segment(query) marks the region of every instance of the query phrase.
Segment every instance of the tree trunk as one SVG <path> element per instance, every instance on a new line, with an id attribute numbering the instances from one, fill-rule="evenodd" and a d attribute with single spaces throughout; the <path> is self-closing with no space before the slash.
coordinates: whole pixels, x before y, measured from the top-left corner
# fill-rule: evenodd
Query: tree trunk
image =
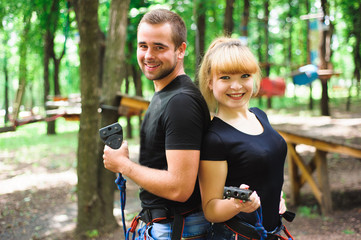
<path id="1" fill-rule="evenodd" d="M 109 30 L 107 35 L 104 62 L 104 70 L 102 80 L 101 104 L 113 106 L 118 106 L 117 97 L 116 97 L 126 73 L 125 56 L 124 49 L 126 40 L 127 20 L 129 5 L 129 0 L 112 0 L 110 8 L 109 26 Z M 101 188 L 99 190 L 102 203 L 103 219 L 103 230 L 112 229 L 117 225 L 114 217 L 113 216 L 113 206 L 115 183 L 114 185 L 115 174 L 104 168 L 102 162 L 100 162 L 99 169 Z M 118 121 L 119 116 L 117 111 L 103 110 L 101 116 L 101 127 L 103 127 Z M 100 144 L 99 153 L 99 157 L 101 160 L 104 145 Z"/>
<path id="2" fill-rule="evenodd" d="M 102 222 L 106 221 L 103 210 L 100 189 L 107 186 L 100 181 L 99 173 L 103 168 L 98 149 L 99 143 L 99 137 L 98 133 L 99 125 L 99 115 L 98 111 L 99 105 L 99 91 L 98 87 L 100 66 L 99 61 L 100 50 L 99 41 L 98 6 L 98 1 L 77 0 L 73 1 L 80 37 L 79 51 L 80 61 L 81 110 L 78 140 L 78 160 L 77 169 L 78 183 L 77 187 L 78 203 L 78 210 L 76 232 L 78 237 L 85 236 L 88 231 L 101 228 Z M 114 200 L 112 195 L 111 200 Z"/>
<path id="3" fill-rule="evenodd" d="M 224 20 L 224 24 L 223 29 L 224 27 L 224 33 L 226 36 L 230 36 L 232 34 L 233 30 L 234 23 L 233 21 L 233 17 L 234 1 L 236 0 L 226 0 L 226 6 Z"/>
<path id="4" fill-rule="evenodd" d="M 250 4 L 250 0 L 244 0 L 244 7 L 243 16 L 241 24 L 241 36 L 248 37 L 248 30 L 249 14 Z"/>
<path id="5" fill-rule="evenodd" d="M 194 16 L 196 19 L 196 26 L 197 26 L 195 34 L 195 52 L 196 64 L 195 69 L 196 67 L 195 76 L 195 82 L 197 86 L 198 84 L 198 67 L 199 67 L 205 51 L 205 38 L 206 22 L 205 7 L 203 2 L 199 1 L 195 1 L 195 5 L 193 10 L 194 12 Z"/>
<path id="6" fill-rule="evenodd" d="M 270 14 L 269 7 L 269 1 L 265 1 L 264 3 L 265 17 L 264 21 L 265 25 L 265 65 L 265 75 L 269 77 L 270 73 L 269 52 L 269 12 Z M 267 108 L 272 108 L 272 98 L 270 95 L 267 99 Z"/>
<path id="7" fill-rule="evenodd" d="M 129 70 L 131 67 L 130 65 L 126 64 L 125 71 L 126 69 L 125 80 L 125 93 L 129 95 L 130 80 L 129 79 Z M 132 116 L 128 115 L 126 117 L 127 121 L 126 134 L 126 138 L 131 139 L 133 138 L 132 132 L 131 117 Z M 124 134 L 124 131 L 123 132 Z"/>
<path id="8" fill-rule="evenodd" d="M 50 60 L 52 57 L 54 65 L 54 74 L 53 78 L 54 84 L 54 91 L 55 95 L 60 95 L 59 90 L 58 78 L 59 70 L 59 64 L 56 60 L 54 48 L 54 40 L 55 36 L 54 36 L 58 21 L 59 15 L 59 0 L 54 0 L 51 5 L 49 13 L 47 15 L 46 24 L 47 22 L 46 28 L 46 32 L 44 38 L 44 106 L 45 110 L 52 110 L 52 108 L 46 105 L 46 103 L 50 94 L 49 68 Z M 47 122 L 47 135 L 52 135 L 56 134 L 56 121 L 55 120 Z"/>
<path id="9" fill-rule="evenodd" d="M 359 29 L 361 25 L 361 5 L 359 5 L 357 11 L 358 12 L 357 17 L 358 15 L 357 21 L 354 22 L 354 33 L 356 40 L 353 51 L 354 53 L 354 63 L 355 65 L 354 76 L 356 80 L 357 97 L 358 96 L 359 98 L 360 92 L 361 72 L 361 33 L 359 30 Z"/>
<path id="10" fill-rule="evenodd" d="M 44 77 L 44 94 L 43 98 L 44 104 L 44 108 L 47 112 L 47 110 L 52 110 L 46 104 L 47 100 L 48 102 L 48 97 L 50 93 L 49 71 L 49 69 L 50 59 L 53 53 L 54 36 L 53 35 L 50 30 L 49 26 L 44 37 L 44 74 L 43 79 Z M 50 121 L 52 122 L 47 122 L 47 135 L 52 135 L 56 133 L 56 130 L 55 121 Z"/>
<path id="11" fill-rule="evenodd" d="M 9 120 L 9 80 L 7 64 L 7 50 L 5 49 L 4 63 L 3 67 L 5 82 L 4 97 L 5 95 L 4 103 L 5 109 L 4 124 L 6 125 Z M 7 39 L 5 43 L 6 45 L 7 43 Z"/>
<path id="12" fill-rule="evenodd" d="M 23 31 L 21 36 L 21 40 L 19 48 L 19 58 L 20 56 L 19 65 L 19 88 L 17 92 L 13 111 L 13 121 L 16 123 L 20 109 L 25 90 L 27 78 L 27 44 L 30 27 L 30 21 L 31 17 L 30 15 L 28 16 L 23 16 L 23 20 L 24 26 Z"/>
<path id="13" fill-rule="evenodd" d="M 321 39 L 319 47 L 319 56 L 320 60 L 319 67 L 321 69 L 328 69 L 329 67 L 332 53 L 331 50 L 331 39 L 333 31 L 333 26 L 331 20 L 328 25 L 327 28 L 321 28 L 320 33 L 320 39 Z M 330 114 L 329 108 L 328 85 L 328 80 L 330 79 L 321 79 L 322 89 L 322 94 L 320 104 L 321 102 L 321 114 L 325 116 L 329 116 Z M 325 23 L 326 17 L 329 16 L 328 11 L 329 13 L 329 9 L 328 5 L 327 0 L 321 0 L 322 9 L 324 16 L 321 21 L 322 21 L 321 24 L 324 25 Z"/>

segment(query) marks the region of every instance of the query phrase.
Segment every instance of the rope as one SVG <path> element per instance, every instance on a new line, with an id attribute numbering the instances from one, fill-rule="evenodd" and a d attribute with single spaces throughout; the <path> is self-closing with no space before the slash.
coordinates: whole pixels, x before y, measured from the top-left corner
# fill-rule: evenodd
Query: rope
<path id="1" fill-rule="evenodd" d="M 255 228 L 258 233 L 260 236 L 260 240 L 265 240 L 267 237 L 267 232 L 263 226 L 262 224 L 263 220 L 262 213 L 262 208 L 260 205 L 259 210 L 258 208 L 256 212 L 257 214 L 257 221 L 255 225 Z"/>
<path id="2" fill-rule="evenodd" d="M 125 220 L 125 213 L 124 215 L 126 200 L 126 180 L 127 179 L 123 178 L 122 174 L 119 173 L 117 178 L 115 181 L 119 190 L 120 190 L 120 202 L 122 214 L 122 222 L 123 226 L 124 236 L 127 236 L 127 232 Z"/>

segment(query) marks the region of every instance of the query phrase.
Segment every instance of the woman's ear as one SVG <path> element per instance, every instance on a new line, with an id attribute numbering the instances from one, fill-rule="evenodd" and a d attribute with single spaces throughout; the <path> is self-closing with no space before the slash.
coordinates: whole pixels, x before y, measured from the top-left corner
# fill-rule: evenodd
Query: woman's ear
<path id="1" fill-rule="evenodd" d="M 208 86 L 210 90 L 213 90 L 213 81 L 211 78 L 208 83 Z"/>

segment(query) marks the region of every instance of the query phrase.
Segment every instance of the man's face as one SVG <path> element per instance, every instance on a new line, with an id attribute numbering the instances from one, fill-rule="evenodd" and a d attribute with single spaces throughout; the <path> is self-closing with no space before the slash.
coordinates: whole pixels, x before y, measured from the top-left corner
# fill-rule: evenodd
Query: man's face
<path id="1" fill-rule="evenodd" d="M 171 38 L 171 27 L 168 23 L 162 24 L 156 24 L 154 25 L 146 23 L 142 23 L 139 27 L 137 37 L 138 38 L 137 53 L 138 64 L 145 75 L 149 80 L 161 80 L 165 78 L 171 74 L 179 64 L 178 59 L 178 50 L 175 50 L 175 46 Z"/>

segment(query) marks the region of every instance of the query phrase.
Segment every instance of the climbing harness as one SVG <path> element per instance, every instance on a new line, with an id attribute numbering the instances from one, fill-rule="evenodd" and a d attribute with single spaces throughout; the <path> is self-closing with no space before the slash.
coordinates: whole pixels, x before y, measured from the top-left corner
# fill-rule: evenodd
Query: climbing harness
<path id="1" fill-rule="evenodd" d="M 287 229 L 283 224 L 273 231 L 269 232 L 264 228 L 262 223 L 263 221 L 262 210 L 261 206 L 256 212 L 256 216 L 257 220 L 255 226 L 241 221 L 235 217 L 225 222 L 225 226 L 235 233 L 235 238 L 236 240 L 238 235 L 250 240 L 265 240 L 270 237 L 273 239 L 290 240 L 294 240 L 294 239 Z M 286 211 L 284 218 L 288 221 L 292 221 L 295 215 L 293 213 Z M 281 230 L 285 233 L 287 237 L 280 236 Z"/>
<path id="2" fill-rule="evenodd" d="M 171 240 L 181 240 L 182 238 L 183 231 L 185 219 L 188 215 L 195 213 L 201 210 L 201 206 L 188 210 L 161 208 L 143 208 L 141 212 L 132 220 L 131 226 L 128 230 L 125 239 L 128 240 L 130 233 L 134 233 L 132 239 L 135 240 L 136 229 L 139 223 L 139 220 L 141 220 L 148 226 L 154 223 L 166 223 L 173 222 L 173 230 L 171 236 Z M 138 235 L 140 235 L 140 228 L 138 231 Z"/>

